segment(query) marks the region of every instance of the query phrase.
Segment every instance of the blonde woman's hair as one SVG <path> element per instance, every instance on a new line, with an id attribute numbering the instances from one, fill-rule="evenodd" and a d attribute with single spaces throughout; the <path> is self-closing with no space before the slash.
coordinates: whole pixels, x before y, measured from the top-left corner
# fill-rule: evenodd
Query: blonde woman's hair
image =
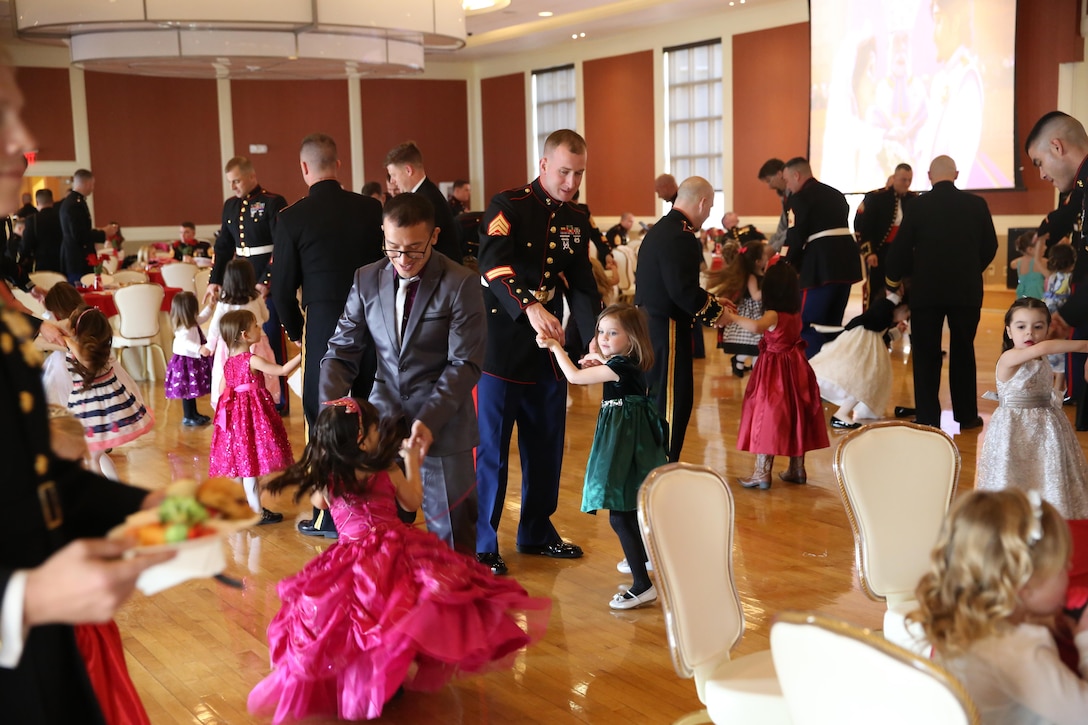
<path id="1" fill-rule="evenodd" d="M 1011 617 L 1021 609 L 1020 592 L 1034 576 L 1045 577 L 1055 575 L 1068 566 L 1071 550 L 1071 539 L 1067 524 L 1054 507 L 1044 501 L 1037 509 L 1022 491 L 1011 489 L 1003 491 L 977 491 L 962 497 L 953 505 L 931 556 L 931 570 L 920 581 L 915 594 L 921 608 L 908 616 L 908 621 L 919 624 L 938 653 L 946 657 L 961 654 L 977 641 L 1012 628 Z"/>

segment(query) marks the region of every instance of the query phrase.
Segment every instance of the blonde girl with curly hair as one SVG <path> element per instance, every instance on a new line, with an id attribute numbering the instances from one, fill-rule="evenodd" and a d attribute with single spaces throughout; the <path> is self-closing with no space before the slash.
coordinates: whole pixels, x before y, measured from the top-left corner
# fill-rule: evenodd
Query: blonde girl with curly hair
<path id="1" fill-rule="evenodd" d="M 921 608 L 908 617 L 923 628 L 938 660 L 961 680 L 978 707 L 984 724 L 1085 723 L 1088 719 L 1088 684 L 1062 662 L 1054 634 L 1061 627 L 1071 628 L 1079 657 L 1080 675 L 1088 677 L 1088 616 L 1072 623 L 1063 615 L 1072 541 L 1065 521 L 1054 507 L 1042 500 L 1037 493 L 1010 490 L 973 492 L 955 502 L 931 556 L 932 570 L 922 578 L 915 592 Z"/>

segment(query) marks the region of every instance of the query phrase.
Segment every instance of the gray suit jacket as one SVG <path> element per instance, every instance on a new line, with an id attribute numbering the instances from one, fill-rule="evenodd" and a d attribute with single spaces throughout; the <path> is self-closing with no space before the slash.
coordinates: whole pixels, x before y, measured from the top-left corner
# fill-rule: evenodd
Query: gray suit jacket
<path id="1" fill-rule="evenodd" d="M 347 395 L 357 375 L 363 351 L 372 345 L 377 355 L 377 371 L 370 399 L 383 417 L 404 416 L 409 424 L 418 419 L 428 426 L 435 439 L 428 456 L 442 456 L 469 450 L 478 443 L 477 419 L 471 392 L 479 380 L 485 351 L 487 330 L 480 276 L 441 254 L 433 254 L 422 272 L 401 345 L 397 345 L 394 325 L 395 271 L 387 259 L 357 269 L 352 289 L 321 364 L 320 395 L 323 401 Z"/>

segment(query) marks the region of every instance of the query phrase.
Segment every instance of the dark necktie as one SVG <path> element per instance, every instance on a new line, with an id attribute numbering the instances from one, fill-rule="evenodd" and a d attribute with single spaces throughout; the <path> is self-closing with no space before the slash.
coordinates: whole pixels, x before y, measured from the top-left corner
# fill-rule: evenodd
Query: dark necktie
<path id="1" fill-rule="evenodd" d="M 397 328 L 398 345 L 402 340 L 403 336 L 411 310 L 419 283 L 419 277 L 417 276 L 409 279 L 397 278 L 398 286 L 397 291 L 395 308 L 399 313 L 399 324 Z"/>

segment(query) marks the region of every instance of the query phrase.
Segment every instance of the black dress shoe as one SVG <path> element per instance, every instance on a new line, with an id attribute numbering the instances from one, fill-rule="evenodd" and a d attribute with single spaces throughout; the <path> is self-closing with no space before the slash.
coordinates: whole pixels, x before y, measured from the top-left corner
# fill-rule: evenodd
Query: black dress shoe
<path id="1" fill-rule="evenodd" d="M 1064 406 L 1075 405 L 1076 402 L 1074 396 L 1064 396 L 1062 404 Z"/>
<path id="2" fill-rule="evenodd" d="M 960 430 L 962 431 L 975 429 L 983 427 L 984 423 L 983 419 L 979 416 L 976 416 L 974 420 L 960 423 Z"/>
<path id="3" fill-rule="evenodd" d="M 506 565 L 500 554 L 496 552 L 485 552 L 476 554 L 477 561 L 482 564 L 489 567 L 494 575 L 502 575 L 506 574 L 508 570 Z"/>
<path id="4" fill-rule="evenodd" d="M 257 524 L 259 526 L 278 523 L 282 521 L 284 517 L 282 513 L 270 511 L 266 508 L 262 508 L 261 519 Z"/>
<path id="5" fill-rule="evenodd" d="M 896 406 L 894 409 L 894 414 L 896 418 L 908 417 L 916 414 L 916 410 L 914 407 L 900 406 Z"/>
<path id="6" fill-rule="evenodd" d="M 333 529 L 325 529 L 315 528 L 313 524 L 313 520 L 300 520 L 297 526 L 299 533 L 308 536 L 322 536 L 326 538 L 338 539 L 338 532 Z"/>
<path id="7" fill-rule="evenodd" d="M 516 549 L 519 553 L 546 556 L 553 558 L 570 559 L 583 557 L 583 551 L 579 546 L 563 541 L 559 541 L 548 545 L 542 546 L 517 545 Z"/>
<path id="8" fill-rule="evenodd" d="M 844 421 L 836 417 L 832 417 L 830 424 L 833 429 L 844 430 L 852 430 L 862 427 L 862 423 Z"/>

